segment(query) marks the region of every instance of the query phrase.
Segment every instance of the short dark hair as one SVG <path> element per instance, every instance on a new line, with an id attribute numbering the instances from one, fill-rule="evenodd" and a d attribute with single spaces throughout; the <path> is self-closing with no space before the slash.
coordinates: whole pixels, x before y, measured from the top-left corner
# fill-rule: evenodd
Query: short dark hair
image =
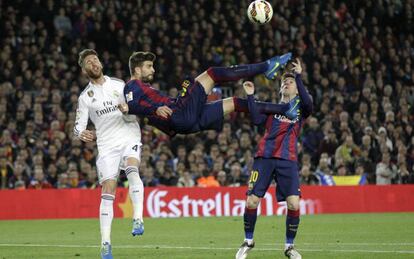
<path id="1" fill-rule="evenodd" d="M 283 74 L 281 79 L 282 81 L 285 80 L 285 79 L 290 77 L 291 78 L 295 78 L 294 74 L 289 72 L 287 72 Z"/>
<path id="2" fill-rule="evenodd" d="M 286 64 L 284 69 L 283 70 L 281 78 L 282 81 L 286 79 L 287 78 L 292 77 L 290 78 L 295 78 L 293 71 L 292 73 L 293 65 L 292 63 L 296 61 L 293 59 L 291 60 Z"/>
<path id="3" fill-rule="evenodd" d="M 146 52 L 138 51 L 140 52 L 135 52 L 130 56 L 129 61 L 129 66 L 131 77 L 134 73 L 134 71 L 136 67 L 142 66 L 143 62 L 146 61 L 150 61 L 154 62 L 156 58 L 156 56 L 154 53 L 150 52 Z"/>
<path id="4" fill-rule="evenodd" d="M 97 52 L 95 50 L 91 49 L 85 49 L 83 50 L 79 53 L 78 64 L 80 67 L 83 67 L 84 64 L 83 63 L 86 57 L 90 55 L 93 55 L 98 56 Z"/>

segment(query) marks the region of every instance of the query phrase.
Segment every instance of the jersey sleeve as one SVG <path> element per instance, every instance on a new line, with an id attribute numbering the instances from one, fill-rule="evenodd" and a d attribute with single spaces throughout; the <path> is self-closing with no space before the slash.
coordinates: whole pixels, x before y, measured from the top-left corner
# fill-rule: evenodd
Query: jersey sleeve
<path id="1" fill-rule="evenodd" d="M 81 95 L 78 99 L 78 106 L 76 112 L 76 116 L 74 130 L 74 135 L 75 137 L 79 137 L 82 131 L 84 131 L 87 127 L 89 116 L 87 104 L 82 96 Z"/>
<path id="2" fill-rule="evenodd" d="M 255 125 L 259 125 L 264 123 L 266 121 L 267 117 L 266 115 L 260 113 L 257 106 L 253 95 L 248 95 L 247 97 L 249 110 L 252 121 Z"/>
<path id="3" fill-rule="evenodd" d="M 142 90 L 140 90 L 140 86 L 135 83 L 131 83 L 133 84 L 128 84 L 125 86 L 124 93 L 126 101 L 128 105 L 129 110 L 128 113 L 130 114 L 141 115 L 154 115 L 156 110 L 158 107 L 152 104 L 152 103 L 149 97 L 144 94 Z"/>
<path id="4" fill-rule="evenodd" d="M 257 106 L 260 113 L 265 114 L 285 114 L 289 109 L 289 104 L 276 104 L 268 102 L 260 102 L 256 101 L 256 106 Z"/>
<path id="5" fill-rule="evenodd" d="M 295 80 L 296 82 L 299 95 L 299 96 L 301 100 L 302 115 L 305 119 L 306 118 L 312 113 L 313 109 L 313 104 L 312 99 L 307 90 L 306 90 L 302 80 L 300 74 L 298 74 L 295 76 Z"/>

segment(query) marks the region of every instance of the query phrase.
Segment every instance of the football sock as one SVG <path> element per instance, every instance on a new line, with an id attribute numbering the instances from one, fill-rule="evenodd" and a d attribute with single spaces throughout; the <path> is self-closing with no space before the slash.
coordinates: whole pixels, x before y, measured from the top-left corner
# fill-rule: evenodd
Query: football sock
<path id="1" fill-rule="evenodd" d="M 115 197 L 114 195 L 110 194 L 104 194 L 104 192 L 101 196 L 100 211 L 100 228 L 101 232 L 102 244 L 106 242 L 111 243 L 110 237 L 111 231 L 111 227 L 113 216 L 113 205 Z"/>
<path id="2" fill-rule="evenodd" d="M 286 221 L 286 245 L 292 245 L 294 242 L 295 237 L 297 232 L 300 220 L 300 216 L 299 218 L 300 213 L 299 210 L 290 210 L 288 209 Z"/>
<path id="3" fill-rule="evenodd" d="M 207 72 L 214 82 L 218 83 L 230 81 L 236 81 L 240 79 L 254 76 L 258 74 L 264 73 L 268 68 L 268 62 L 262 62 L 260 63 L 242 65 L 238 65 L 229 67 L 212 67 L 208 68 Z"/>
<path id="4" fill-rule="evenodd" d="M 245 239 L 248 240 L 252 240 L 253 238 L 254 230 L 257 217 L 257 208 L 253 209 L 250 209 L 246 207 L 245 209 L 244 216 L 244 221 Z"/>
<path id="5" fill-rule="evenodd" d="M 129 166 L 125 168 L 125 173 L 128 179 L 129 187 L 129 194 L 131 201 L 133 205 L 133 219 L 138 219 L 142 221 L 143 219 L 143 208 L 144 192 L 144 188 L 143 183 L 140 177 L 138 172 L 138 168 L 135 166 Z"/>
<path id="6" fill-rule="evenodd" d="M 260 113 L 267 114 L 285 114 L 289 109 L 289 104 L 277 104 L 265 102 L 256 102 L 256 104 Z M 249 112 L 248 104 L 247 99 L 240 98 L 236 97 L 233 97 L 234 108 L 235 112 Z"/>

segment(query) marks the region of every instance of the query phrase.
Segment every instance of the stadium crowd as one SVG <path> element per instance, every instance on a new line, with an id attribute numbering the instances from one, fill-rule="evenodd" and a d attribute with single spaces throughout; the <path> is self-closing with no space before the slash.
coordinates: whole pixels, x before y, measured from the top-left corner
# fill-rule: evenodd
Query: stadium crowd
<path id="1" fill-rule="evenodd" d="M 246 16 L 248 1 L 210 1 L 206 0 L 156 1 L 62 1 L 0 1 L 0 130 L 0 189 L 51 188 L 95 188 L 97 184 L 95 161 L 97 153 L 95 143 L 86 144 L 72 137 L 77 99 L 87 82 L 77 64 L 78 53 L 84 48 L 96 49 L 104 66 L 105 74 L 128 80 L 128 56 L 137 49 L 157 53 L 155 81 L 153 85 L 172 95 L 178 94 L 182 80 L 187 76 L 194 76 L 212 65 L 230 65 L 258 62 L 277 54 L 292 51 L 304 61 L 305 69 L 302 77 L 314 99 L 314 113 L 304 126 L 299 147 L 302 184 L 332 184 L 332 175 L 361 175 L 362 183 L 375 184 L 397 184 L 414 183 L 414 109 L 414 20 L 413 15 L 414 1 L 383 0 L 345 1 L 288 0 L 270 1 L 274 9 L 274 16 L 270 25 L 252 26 Z M 196 134 L 171 138 L 147 125 L 145 119 L 139 121 L 142 131 L 142 157 L 140 172 L 145 186 L 237 186 L 246 185 L 254 155 L 254 147 L 263 132 L 252 125 L 247 114 L 232 114 L 226 118 L 222 132 L 209 131 Z M 254 80 L 258 87 L 257 98 L 266 101 L 278 102 L 279 81 L 271 82 L 258 75 Z M 244 96 L 240 83 L 224 86 L 236 95 Z M 126 178 L 121 174 L 119 185 L 123 186 Z"/>

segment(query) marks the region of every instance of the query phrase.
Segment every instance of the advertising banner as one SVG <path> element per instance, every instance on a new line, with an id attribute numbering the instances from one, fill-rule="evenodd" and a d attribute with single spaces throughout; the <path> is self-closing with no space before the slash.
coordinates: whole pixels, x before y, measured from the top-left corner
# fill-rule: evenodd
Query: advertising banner
<path id="1" fill-rule="evenodd" d="M 302 197 L 300 203 L 300 214 L 343 213 L 396 212 L 414 212 L 414 185 L 391 185 L 389 186 L 302 186 Z M 223 216 L 240 216 L 244 213 L 246 187 L 188 188 L 166 187 L 158 188 L 145 188 L 144 216 L 153 218 L 166 217 L 200 217 Z M 69 218 L 98 218 L 100 199 L 100 189 L 89 190 L 83 189 L 67 189 L 61 190 L 50 189 L 46 190 L 0 190 L 0 219 L 46 219 Z M 260 206 L 259 213 L 263 215 L 286 215 L 286 206 L 285 202 L 278 203 L 275 198 L 275 188 L 271 187 L 262 200 Z M 132 214 L 132 204 L 128 196 L 128 189 L 119 188 L 117 192 L 114 207 L 115 217 L 123 217 L 130 218 Z"/>

